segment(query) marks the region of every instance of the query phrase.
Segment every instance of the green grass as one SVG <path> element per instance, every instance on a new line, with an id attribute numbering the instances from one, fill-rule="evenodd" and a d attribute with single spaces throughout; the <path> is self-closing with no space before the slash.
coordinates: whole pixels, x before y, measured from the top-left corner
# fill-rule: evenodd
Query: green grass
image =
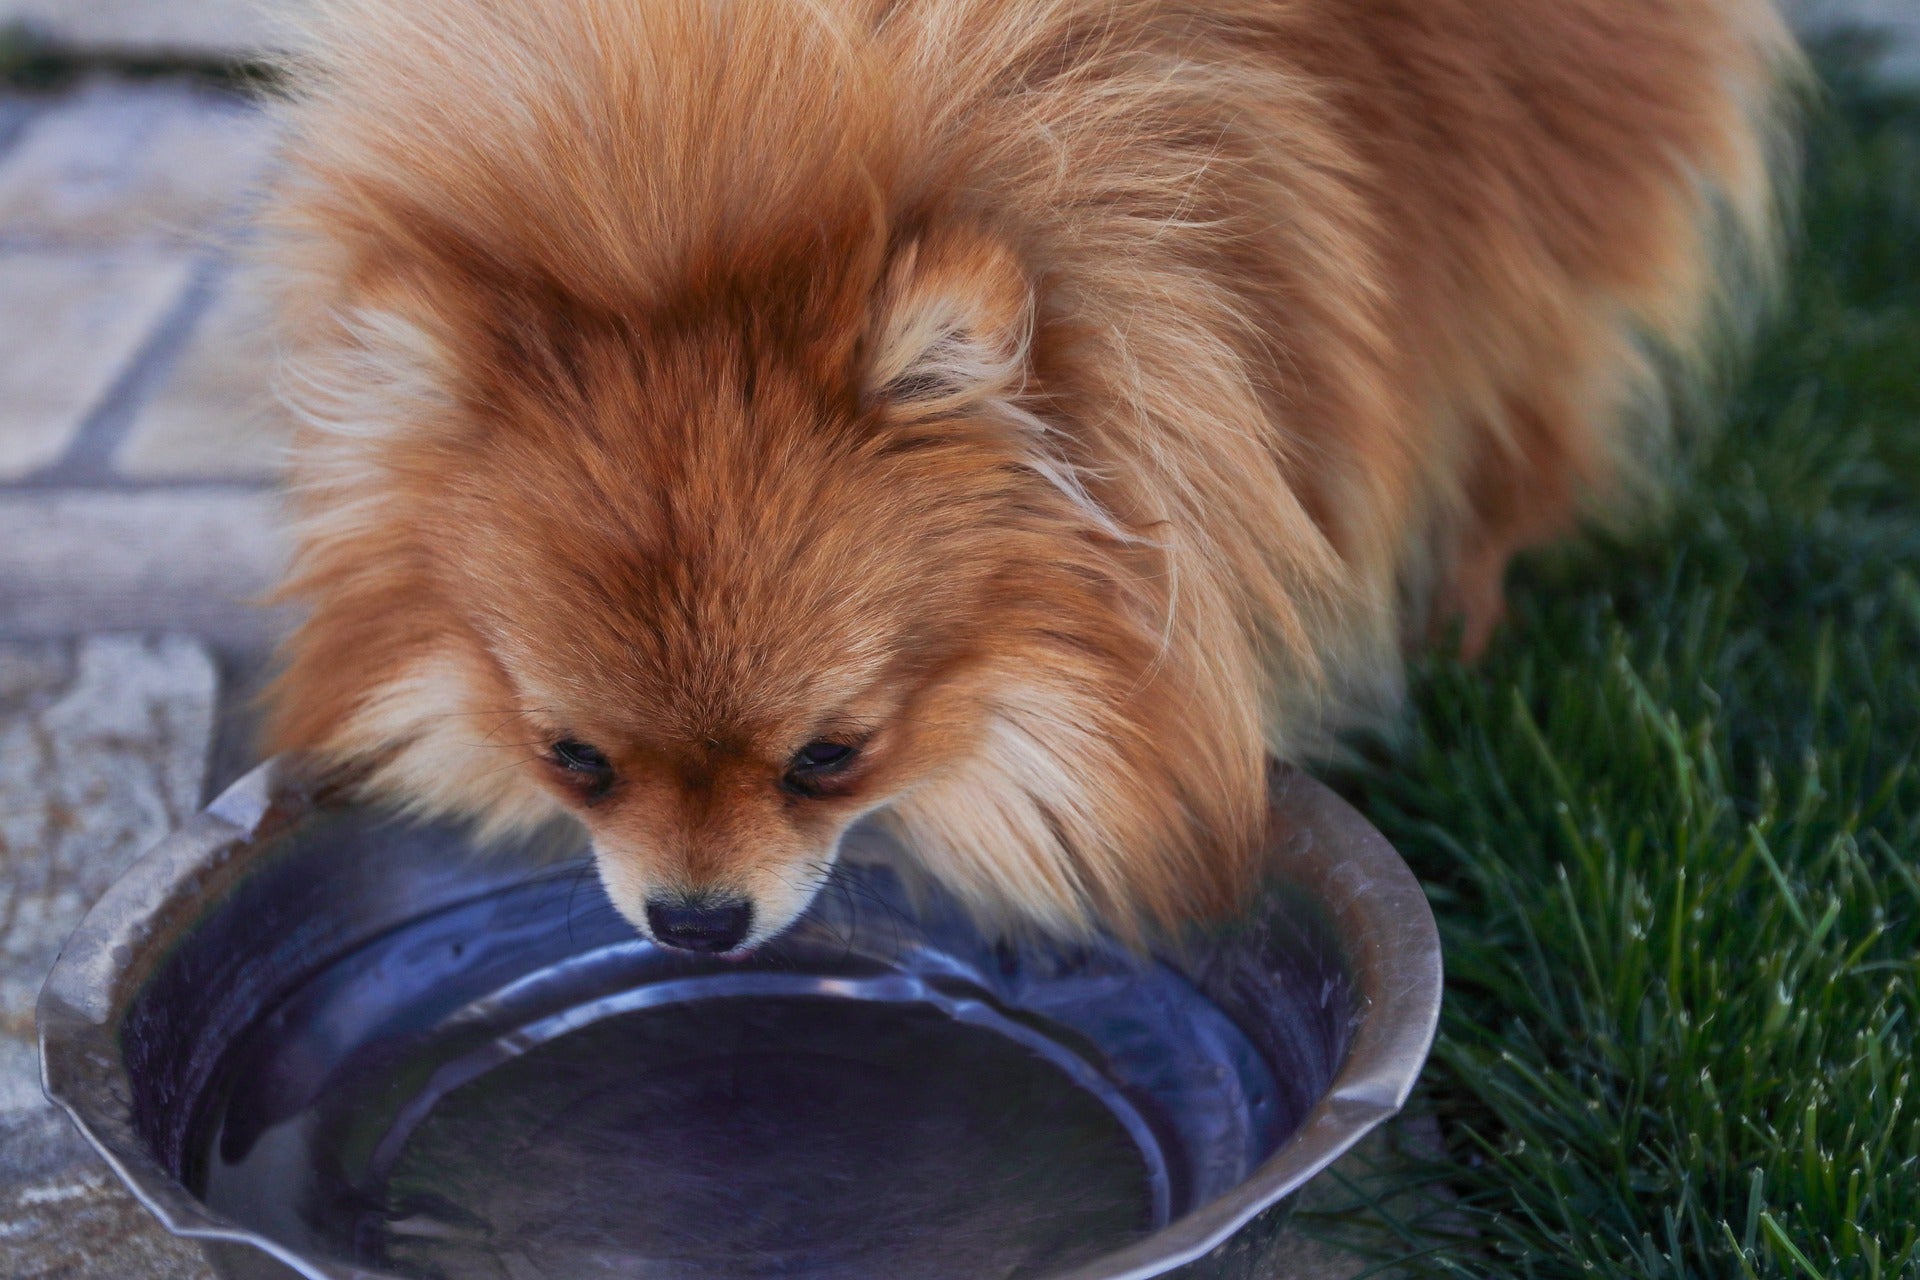
<path id="1" fill-rule="evenodd" d="M 1437 660 L 1417 673 L 1414 728 L 1383 759 L 1340 780 L 1428 884 L 1448 957 L 1447 1005 L 1427 1084 L 1450 1147 L 1434 1174 L 1456 1194 L 1450 1239 L 1402 1221 L 1396 1241 L 1428 1246 L 1419 1267 L 1473 1276 L 1920 1277 L 1920 728 L 1920 98 L 1901 98 L 1835 75 L 1812 118 L 1802 232 L 1781 314 L 1759 342 L 1751 372 L 1688 458 L 1671 513 L 1631 537 L 1598 539 L 1532 559 L 1515 574 L 1512 620 L 1490 657 L 1474 670 Z"/>

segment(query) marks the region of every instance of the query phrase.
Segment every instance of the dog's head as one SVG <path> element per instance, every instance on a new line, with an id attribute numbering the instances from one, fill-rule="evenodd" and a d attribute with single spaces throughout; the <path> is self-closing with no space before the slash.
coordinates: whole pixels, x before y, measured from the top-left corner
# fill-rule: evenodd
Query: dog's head
<path id="1" fill-rule="evenodd" d="M 953 231 L 907 241 L 846 283 L 796 267 L 784 326 L 767 318 L 771 284 L 628 314 L 443 268 L 371 291 L 332 317 L 299 366 L 310 423 L 297 456 L 302 552 L 288 594 L 311 605 L 275 692 L 275 743 L 366 770 L 367 786 L 426 812 L 472 815 L 503 830 L 569 813 L 588 829 L 609 896 L 635 926 L 667 944 L 722 951 L 760 942 L 792 922 L 824 881 L 848 825 L 883 805 L 943 852 L 945 877 L 974 900 L 1061 927 L 1150 894 L 1185 897 L 1141 851 L 1109 847 L 1117 817 L 1145 809 L 1150 829 L 1179 827 L 1183 768 L 1207 750 L 1166 704 L 1150 607 L 1126 588 L 1145 555 L 1079 487 L 1022 393 L 1031 375 L 1031 288 L 1015 256 L 988 235 Z"/>
<path id="2" fill-rule="evenodd" d="M 307 608 L 271 697 L 270 742 L 360 777 L 369 792 L 501 832 L 571 817 L 588 829 L 612 900 L 642 931 L 681 945 L 726 949 L 763 940 L 791 922 L 821 884 L 850 823 L 884 808 L 933 874 L 976 907 L 1054 929 L 1185 916 L 1229 901 L 1264 814 L 1263 702 L 1272 654 L 1302 645 L 1246 600 L 1243 579 L 1275 599 L 1306 592 L 1298 557 L 1244 550 L 1250 510 L 1265 529 L 1290 517 L 1267 447 L 1250 428 L 1194 436 L 1192 406 L 1235 404 L 1254 422 L 1254 391 L 1211 325 L 1216 293 L 1174 270 L 1095 296 L 1084 282 L 1121 262 L 1058 270 L 1060 254 L 1088 252 L 1068 228 L 1045 238 L 983 197 L 978 175 L 1012 162 L 991 141 L 931 143 L 942 103 L 920 97 L 925 66 L 909 56 L 894 90 L 877 49 L 825 37 L 785 6 L 745 6 L 718 24 L 709 5 L 330 4 L 353 20 L 328 27 L 291 119 L 288 168 L 269 219 L 287 302 L 288 389 L 308 420 L 293 457 L 296 558 L 283 596 Z M 1127 220 L 1124 193 L 1085 202 L 1085 215 Z"/>

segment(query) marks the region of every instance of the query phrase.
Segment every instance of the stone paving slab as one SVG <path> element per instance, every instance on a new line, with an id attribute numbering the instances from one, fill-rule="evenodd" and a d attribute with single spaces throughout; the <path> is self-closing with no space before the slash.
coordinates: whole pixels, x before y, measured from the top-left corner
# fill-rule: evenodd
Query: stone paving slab
<path id="1" fill-rule="evenodd" d="M 137 478 L 219 478 L 267 480 L 276 472 L 282 451 L 292 435 L 293 419 L 272 392 L 273 347 L 265 300 L 244 278 L 231 280 L 194 324 L 187 348 L 175 361 L 157 390 L 136 409 L 129 432 L 115 459 L 115 470 Z"/>
<path id="2" fill-rule="evenodd" d="M 140 56 L 228 59 L 250 58 L 285 44 L 280 28 L 284 15 L 297 13 L 304 7 L 296 0 L 0 0 L 0 25 L 17 24 L 38 39 L 84 51 Z"/>
<path id="3" fill-rule="evenodd" d="M 287 616 L 249 603 L 272 584 L 286 556 L 277 498 L 269 492 L 248 488 L 179 487 L 132 491 L 52 490 L 0 493 L 0 637 L 45 638 L 99 630 L 173 630 L 188 632 L 237 649 L 257 649 L 272 641 L 286 625 Z"/>
<path id="4" fill-rule="evenodd" d="M 10 144 L 0 136 L 0 484 L 52 469 L 62 479 L 106 480 L 110 452 L 119 451 L 128 475 L 140 478 L 265 478 L 287 428 L 265 391 L 269 358 L 260 309 L 236 293 L 196 320 L 214 264 L 243 232 L 246 212 L 271 172 L 275 132 L 265 112 L 244 98 L 176 79 L 140 83 L 95 76 L 55 101 L 0 96 L 0 104 L 14 110 Z"/>
<path id="5" fill-rule="evenodd" d="M 85 908 L 132 862 L 200 805 L 215 722 L 218 680 L 211 657 L 193 640 L 103 636 L 70 643 L 0 646 L 0 1275 L 21 1280 L 85 1276 L 105 1280 L 197 1280 L 208 1273 L 197 1251 L 168 1236 L 137 1206 L 40 1090 L 31 1014 L 40 983 Z"/>
<path id="6" fill-rule="evenodd" d="M 26 254 L 0 253 L 0 480 L 20 478 L 61 458 L 84 423 L 185 292 L 191 275 L 191 261 L 181 254 L 146 251 L 108 254 L 64 251 Z"/>
<path id="7" fill-rule="evenodd" d="M 276 137 L 263 111 L 239 96 L 177 81 L 127 83 L 98 76 L 26 121 L 9 152 L 0 158 L 0 246 L 111 245 L 145 242 L 202 246 L 216 243 L 224 223 L 264 181 Z"/>
<path id="8" fill-rule="evenodd" d="M 199 809 L 213 727 L 218 673 L 206 652 L 192 640 L 104 636 L 67 644 L 0 648 L 0 954 L 0 1034 L 30 1037 L 32 1009 L 41 980 L 81 913 L 139 855 Z"/>

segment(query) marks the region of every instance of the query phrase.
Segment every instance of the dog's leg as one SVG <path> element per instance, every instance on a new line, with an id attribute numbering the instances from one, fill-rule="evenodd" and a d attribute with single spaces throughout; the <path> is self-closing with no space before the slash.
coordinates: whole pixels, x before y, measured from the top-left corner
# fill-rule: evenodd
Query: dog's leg
<path id="1" fill-rule="evenodd" d="M 1503 584 L 1508 565 L 1517 553 L 1570 532 L 1578 522 L 1581 492 L 1596 468 L 1582 445 L 1582 424 L 1563 409 L 1556 413 L 1534 400 L 1511 404 L 1500 432 L 1483 430 L 1475 434 L 1479 448 L 1465 479 L 1466 516 L 1449 564 L 1445 565 L 1430 621 L 1434 640 L 1445 640 L 1458 625 L 1461 656 L 1470 661 L 1479 659 L 1506 612 Z"/>

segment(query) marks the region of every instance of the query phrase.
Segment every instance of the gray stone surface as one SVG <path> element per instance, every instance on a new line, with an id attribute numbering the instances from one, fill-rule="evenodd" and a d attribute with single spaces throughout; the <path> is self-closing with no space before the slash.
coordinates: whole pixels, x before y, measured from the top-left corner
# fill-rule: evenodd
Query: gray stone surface
<path id="1" fill-rule="evenodd" d="M 191 266 L 184 256 L 153 251 L 113 254 L 63 252 L 0 254 L 0 480 L 17 478 L 54 463 L 65 453 L 88 416 L 132 362 L 186 289 Z"/>
<path id="2" fill-rule="evenodd" d="M 125 1193 L 64 1119 L 40 1094 L 31 1015 L 40 982 L 84 910 L 131 862 L 199 805 L 214 726 L 218 682 L 214 665 L 202 646 L 190 640 L 104 636 L 69 644 L 0 645 L 0 1274 L 12 1278 L 97 1277 L 101 1280 L 188 1280 L 207 1274 L 197 1251 L 165 1235 Z"/>
<path id="3" fill-rule="evenodd" d="M 274 473 L 294 426 L 291 415 L 276 399 L 270 386 L 273 355 L 270 325 L 263 300 L 245 277 L 229 280 L 206 312 L 195 321 L 187 347 L 170 367 L 158 388 L 135 411 L 130 430 L 114 461 L 117 471 L 139 478 L 220 478 L 266 480 Z"/>
<path id="4" fill-rule="evenodd" d="M 15 22 L 40 39 L 85 51 L 132 55 L 226 59 L 258 56 L 262 51 L 287 45 L 281 30 L 281 19 L 304 8 L 297 0 L 0 0 L 0 26 Z"/>
<path id="5" fill-rule="evenodd" d="M 99 630 L 180 630 L 239 648 L 260 648 L 284 625 L 284 617 L 250 603 L 272 583 L 286 555 L 277 499 L 269 490 L 230 487 L 172 487 L 128 492 L 86 489 L 0 492 L 0 637 L 52 637 Z"/>
<path id="6" fill-rule="evenodd" d="M 247 215 L 271 170 L 275 136 L 265 111 L 245 99 L 176 79 L 135 82 L 95 75 L 52 102 L 0 95 L 0 197 L 0 484 L 25 478 L 110 485 L 112 468 L 139 480 L 265 480 L 289 425 L 268 392 L 270 352 L 262 307 L 240 288 L 209 289 L 244 230 Z"/>
<path id="7" fill-rule="evenodd" d="M 119 245 L 142 242 L 200 245 L 215 244 L 224 221 L 246 203 L 265 177 L 275 137 L 262 110 L 239 97 L 172 80 L 131 83 L 98 76 L 29 119 L 0 165 L 0 246 Z"/>

